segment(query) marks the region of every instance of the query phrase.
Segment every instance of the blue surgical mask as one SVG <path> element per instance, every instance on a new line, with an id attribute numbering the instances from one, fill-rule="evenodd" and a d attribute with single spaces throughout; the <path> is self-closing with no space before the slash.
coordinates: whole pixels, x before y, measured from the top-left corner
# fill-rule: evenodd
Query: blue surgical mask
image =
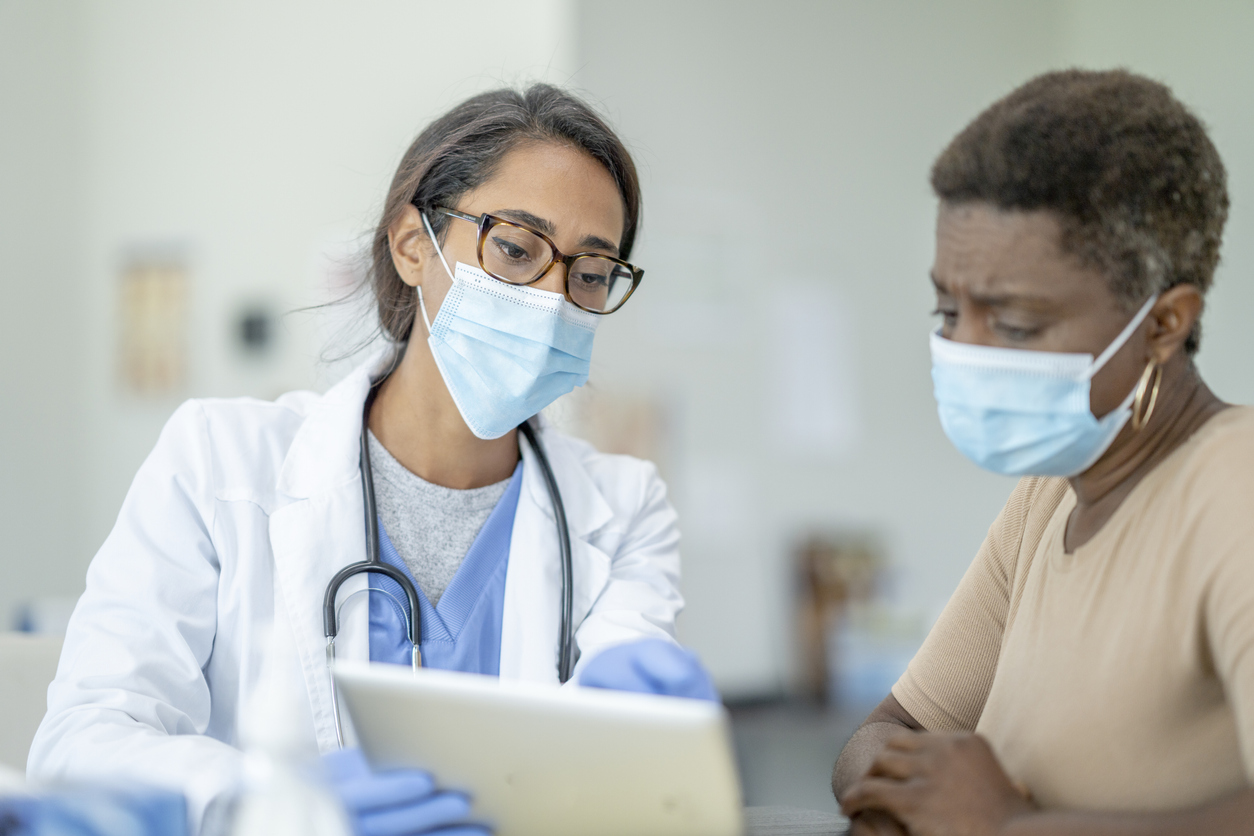
<path id="1" fill-rule="evenodd" d="M 424 213 L 422 220 L 453 283 L 433 322 L 428 318 L 420 287 L 416 290 L 422 316 L 429 333 L 428 343 L 442 377 L 460 413 L 472 433 L 482 439 L 499 438 L 587 380 L 595 332 L 600 318 L 571 304 L 560 294 L 498 281 L 477 268 L 458 262 L 455 272 L 449 268 Z"/>
<path id="2" fill-rule="evenodd" d="M 958 450 L 984 469 L 1006 475 L 1074 476 L 1090 468 L 1107 450 L 1130 417 L 1134 389 L 1119 406 L 1098 420 L 1090 409 L 1090 380 L 1127 341 L 1148 314 L 1157 296 L 1150 298 L 1101 355 L 1035 351 L 964 344 L 943 338 L 938 331 L 931 334 L 932 374 L 940 419 L 945 433 Z"/>

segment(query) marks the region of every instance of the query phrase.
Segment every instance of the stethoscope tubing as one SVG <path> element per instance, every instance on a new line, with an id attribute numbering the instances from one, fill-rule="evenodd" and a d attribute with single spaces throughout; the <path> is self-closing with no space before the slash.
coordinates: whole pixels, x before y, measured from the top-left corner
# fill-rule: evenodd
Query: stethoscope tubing
<path id="1" fill-rule="evenodd" d="M 518 427 L 531 446 L 538 462 L 552 502 L 559 535 L 559 544 L 562 566 L 562 593 L 559 630 L 560 641 L 559 650 L 559 681 L 564 684 L 570 679 L 573 662 L 573 628 L 573 562 L 569 532 L 564 506 L 556 479 L 545 452 L 529 422 L 525 422 Z"/>
<path id="2" fill-rule="evenodd" d="M 361 439 L 360 464 L 362 475 L 367 560 L 351 564 L 339 570 L 329 583 L 324 596 L 323 608 L 325 636 L 330 640 L 338 635 L 338 615 L 335 605 L 338 592 L 343 583 L 356 574 L 367 572 L 384 574 L 396 582 L 405 594 L 412 614 L 420 613 L 419 597 L 410 579 L 399 569 L 381 560 L 377 526 L 377 507 L 373 484 L 372 470 L 369 456 L 367 431 L 364 424 Z M 411 616 L 407 621 L 409 639 L 416 648 L 421 646 L 421 618 Z"/>
<path id="3" fill-rule="evenodd" d="M 381 560 L 378 532 L 377 508 L 368 443 L 368 412 L 376 390 L 372 389 L 364 407 L 360 446 L 360 453 L 367 559 L 343 567 L 331 579 L 324 594 L 323 615 L 328 668 L 333 670 L 335 662 L 335 641 L 338 634 L 339 620 L 336 605 L 339 590 L 349 578 L 361 573 L 378 573 L 388 576 L 400 586 L 408 601 L 409 613 L 406 622 L 412 649 L 411 666 L 416 673 L 421 667 L 421 612 L 417 590 L 405 572 Z M 517 427 L 532 448 L 552 503 L 558 533 L 562 570 L 562 584 L 560 608 L 558 669 L 559 681 L 564 684 L 571 678 L 573 663 L 573 559 L 568 523 L 558 484 L 545 450 L 529 421 Z M 338 691 L 332 674 L 331 691 L 336 734 L 340 747 L 344 744 L 338 701 Z"/>

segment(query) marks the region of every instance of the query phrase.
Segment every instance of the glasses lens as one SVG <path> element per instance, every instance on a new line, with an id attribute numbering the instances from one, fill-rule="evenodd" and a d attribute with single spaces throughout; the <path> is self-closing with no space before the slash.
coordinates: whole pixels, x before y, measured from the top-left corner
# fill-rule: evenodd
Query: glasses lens
<path id="1" fill-rule="evenodd" d="M 616 309 L 631 291 L 633 283 L 632 273 L 628 268 L 607 259 L 595 257 L 580 257 L 571 265 L 568 284 L 571 299 L 578 305 L 588 310 L 599 312 L 607 312 Z"/>
<path id="2" fill-rule="evenodd" d="M 483 265 L 488 272 L 498 278 L 511 283 L 527 283 L 538 277 L 551 263 L 552 251 L 548 243 L 530 231 L 505 223 L 497 223 L 488 229 L 482 248 Z"/>

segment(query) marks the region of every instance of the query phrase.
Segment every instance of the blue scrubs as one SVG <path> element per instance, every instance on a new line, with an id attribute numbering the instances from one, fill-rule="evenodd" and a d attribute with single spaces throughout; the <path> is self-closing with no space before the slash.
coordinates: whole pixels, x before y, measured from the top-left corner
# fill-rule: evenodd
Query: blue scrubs
<path id="1" fill-rule="evenodd" d="M 484 524 L 437 606 L 433 608 L 424 592 L 415 582 L 420 604 L 423 667 L 499 676 L 505 583 L 513 525 L 522 482 L 522 462 L 518 463 L 507 489 Z M 411 650 L 405 626 L 406 597 L 398 584 L 384 575 L 369 574 L 369 586 L 391 594 L 370 594 L 369 621 L 370 661 L 411 665 Z M 380 521 L 380 558 L 403 571 L 413 584 L 414 580 L 407 567 L 396 551 Z"/>

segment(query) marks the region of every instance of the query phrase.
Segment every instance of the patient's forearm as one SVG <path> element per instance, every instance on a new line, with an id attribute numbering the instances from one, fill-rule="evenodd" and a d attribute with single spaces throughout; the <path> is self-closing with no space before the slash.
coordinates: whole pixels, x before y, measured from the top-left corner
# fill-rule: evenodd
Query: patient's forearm
<path id="1" fill-rule="evenodd" d="M 842 793 L 854 782 L 865 774 L 888 738 L 904 730 L 923 731 L 922 726 L 890 693 L 870 714 L 844 747 L 833 769 L 831 784 L 834 795 L 839 800 Z"/>
<path id="2" fill-rule="evenodd" d="M 1014 819 L 1000 832 L 1005 836 L 1194 836 L 1198 834 L 1223 834 L 1227 836 L 1254 836 L 1254 790 L 1245 790 L 1221 800 L 1195 809 L 1174 813 L 1108 814 L 1046 811 Z"/>
<path id="3" fill-rule="evenodd" d="M 834 795 L 838 799 L 845 790 L 866 773 L 889 737 L 903 731 L 906 727 L 894 721 L 867 722 L 858 729 L 843 749 L 834 767 L 831 782 Z"/>

